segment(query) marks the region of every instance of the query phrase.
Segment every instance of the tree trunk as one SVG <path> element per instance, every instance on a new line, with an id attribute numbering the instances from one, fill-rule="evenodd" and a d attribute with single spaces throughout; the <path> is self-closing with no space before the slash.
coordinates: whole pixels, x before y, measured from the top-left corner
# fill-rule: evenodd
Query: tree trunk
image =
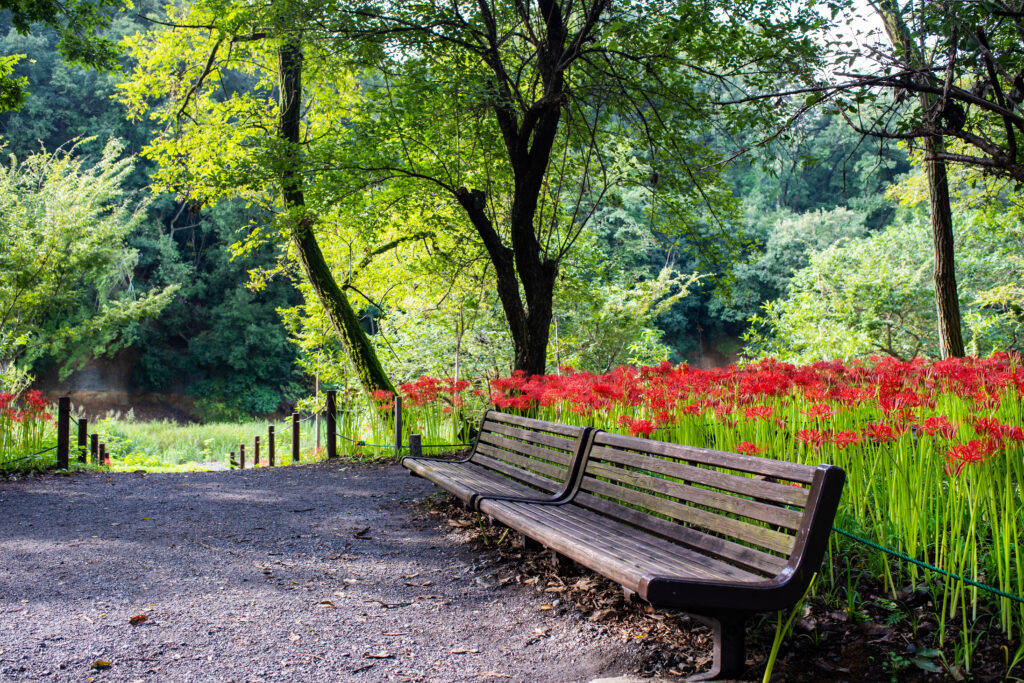
<path id="1" fill-rule="evenodd" d="M 352 363 L 361 384 L 366 391 L 384 390 L 394 394 L 394 388 L 384 372 L 374 349 L 359 322 L 359 318 L 331 272 L 313 231 L 314 217 L 304 212 L 305 207 L 302 186 L 300 146 L 303 53 L 298 43 L 284 43 L 278 50 L 279 119 L 277 135 L 293 149 L 282 160 L 281 178 L 283 203 L 286 210 L 294 215 L 295 224 L 293 241 L 308 280 L 324 308 Z"/>
<path id="2" fill-rule="evenodd" d="M 950 201 L 945 163 L 933 157 L 943 150 L 942 136 L 925 136 L 924 141 L 928 180 L 934 250 L 934 281 L 940 353 L 941 358 L 965 356 L 955 273 L 954 245 Z M 890 40 L 905 65 L 912 69 L 925 69 L 927 64 L 903 18 L 898 0 L 881 0 L 876 6 Z M 928 116 L 934 103 L 929 95 L 922 93 L 919 100 L 924 116 Z"/>
<path id="3" fill-rule="evenodd" d="M 941 358 L 964 357 L 965 351 L 961 328 L 961 320 L 956 279 L 952 219 L 946 168 L 944 161 L 934 160 L 926 161 L 934 248 L 934 284 L 940 352 Z M 942 137 L 927 137 L 925 141 L 926 156 L 932 157 L 942 150 Z"/>

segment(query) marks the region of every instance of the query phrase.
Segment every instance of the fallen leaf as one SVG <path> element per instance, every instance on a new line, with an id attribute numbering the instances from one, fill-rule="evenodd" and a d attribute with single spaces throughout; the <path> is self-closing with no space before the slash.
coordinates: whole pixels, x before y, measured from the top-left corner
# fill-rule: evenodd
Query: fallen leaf
<path id="1" fill-rule="evenodd" d="M 408 632 L 382 632 L 382 634 L 380 635 L 387 636 L 399 636 L 407 635 L 411 634 Z"/>
<path id="2" fill-rule="evenodd" d="M 113 665 L 110 661 L 104 660 L 97 660 L 92 663 L 91 668 L 98 670 L 104 670 L 109 668 Z"/>
<path id="3" fill-rule="evenodd" d="M 540 606 L 540 610 L 545 611 L 553 610 L 554 606 L 553 605 L 549 603 L 545 603 Z"/>
<path id="4" fill-rule="evenodd" d="M 353 536 L 361 540 L 366 540 L 371 538 L 365 535 L 370 531 L 370 527 L 365 527 L 354 532 Z"/>
<path id="5" fill-rule="evenodd" d="M 392 603 L 388 603 L 379 599 L 371 599 L 366 602 L 374 602 L 380 604 L 383 608 L 389 609 L 411 605 L 413 602 Z"/>
<path id="6" fill-rule="evenodd" d="M 462 654 L 479 653 L 481 650 L 474 648 L 472 649 L 454 649 L 449 652 L 452 654 Z"/>
<path id="7" fill-rule="evenodd" d="M 300 640 L 300 636 L 292 632 L 291 632 L 289 636 L 289 640 L 293 642 Z"/>
<path id="8" fill-rule="evenodd" d="M 336 607 L 332 601 L 328 599 L 326 599 L 318 602 L 317 604 L 320 605 L 328 606 L 332 608 Z"/>
<path id="9" fill-rule="evenodd" d="M 476 677 L 487 678 L 511 678 L 511 676 L 504 674 L 496 672 L 479 672 L 473 675 Z"/>
<path id="10" fill-rule="evenodd" d="M 144 521 L 149 521 L 152 519 L 148 517 L 143 517 L 145 518 L 141 518 L 143 522 Z"/>
<path id="11" fill-rule="evenodd" d="M 136 626 L 141 624 L 148 620 L 148 615 L 144 614 L 139 614 L 132 616 L 129 620 L 129 625 Z"/>
<path id="12" fill-rule="evenodd" d="M 592 613 L 588 619 L 591 621 L 601 621 L 617 614 L 617 610 L 611 609 L 600 609 Z"/>
<path id="13" fill-rule="evenodd" d="M 465 528 L 473 526 L 473 522 L 466 520 L 452 520 L 448 520 L 448 525 L 453 527 L 460 528 Z"/>
<path id="14" fill-rule="evenodd" d="M 540 627 L 534 629 L 533 634 L 542 637 L 548 637 L 550 630 L 550 628 L 538 628 Z"/>
<path id="15" fill-rule="evenodd" d="M 382 652 L 380 653 L 364 653 L 364 658 L 379 659 L 384 659 L 393 658 L 394 656 L 393 654 L 386 652 Z"/>

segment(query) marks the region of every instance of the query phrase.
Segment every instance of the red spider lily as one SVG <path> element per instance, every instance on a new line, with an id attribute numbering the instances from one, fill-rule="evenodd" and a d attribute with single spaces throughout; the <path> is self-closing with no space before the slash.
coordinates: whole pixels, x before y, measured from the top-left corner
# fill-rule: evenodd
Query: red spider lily
<path id="1" fill-rule="evenodd" d="M 1000 431 L 1001 426 L 999 422 L 996 418 L 988 417 L 983 417 L 974 421 L 972 425 L 977 433 L 982 436 L 998 436 Z"/>
<path id="2" fill-rule="evenodd" d="M 754 406 L 745 410 L 744 415 L 747 419 L 766 420 L 773 414 L 772 408 L 768 406 L 760 405 L 758 406 Z"/>
<path id="3" fill-rule="evenodd" d="M 888 425 L 880 423 L 870 423 L 862 431 L 862 435 L 865 440 L 877 443 L 886 443 L 896 440 L 896 435 L 892 427 Z"/>
<path id="4" fill-rule="evenodd" d="M 945 439 L 955 439 L 957 431 L 957 426 L 953 424 L 943 415 L 927 417 L 922 426 L 924 430 L 928 435 L 933 436 L 937 433 Z"/>
<path id="5" fill-rule="evenodd" d="M 745 441 L 741 441 L 735 448 L 735 452 L 748 455 L 758 455 L 766 449 L 760 448 L 751 442 Z"/>
<path id="6" fill-rule="evenodd" d="M 999 436 L 1003 439 L 1014 440 L 1021 443 L 1024 443 L 1024 429 L 1020 426 L 1012 425 L 1000 425 L 999 432 Z"/>
<path id="7" fill-rule="evenodd" d="M 653 423 L 644 419 L 633 421 L 629 428 L 632 434 L 640 436 L 648 436 L 654 432 L 655 427 Z"/>
<path id="8" fill-rule="evenodd" d="M 960 475 L 967 465 L 980 463 L 999 450 L 999 443 L 991 439 L 974 439 L 965 444 L 952 446 L 946 452 L 947 461 L 946 470 L 947 474 Z"/>
<path id="9" fill-rule="evenodd" d="M 819 403 L 811 406 L 804 414 L 811 417 L 826 419 L 830 418 L 835 414 L 830 406 L 823 403 Z"/>
<path id="10" fill-rule="evenodd" d="M 861 435 L 855 431 L 849 430 L 843 430 L 832 435 L 830 441 L 842 450 L 851 445 L 855 445 L 861 442 Z"/>
<path id="11" fill-rule="evenodd" d="M 812 429 L 805 429 L 797 431 L 796 439 L 805 445 L 812 446 L 817 450 L 825 442 L 825 436 L 821 431 Z"/>

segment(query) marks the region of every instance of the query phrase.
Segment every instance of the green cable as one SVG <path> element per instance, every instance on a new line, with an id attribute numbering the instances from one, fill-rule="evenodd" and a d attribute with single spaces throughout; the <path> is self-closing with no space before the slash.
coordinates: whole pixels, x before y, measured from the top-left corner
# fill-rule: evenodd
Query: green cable
<path id="1" fill-rule="evenodd" d="M 955 579 L 1005 598 L 1024 604 L 1024 598 L 972 580 L 911 557 L 896 550 L 885 547 L 847 531 L 833 526 L 833 531 L 876 549 L 921 567 Z"/>

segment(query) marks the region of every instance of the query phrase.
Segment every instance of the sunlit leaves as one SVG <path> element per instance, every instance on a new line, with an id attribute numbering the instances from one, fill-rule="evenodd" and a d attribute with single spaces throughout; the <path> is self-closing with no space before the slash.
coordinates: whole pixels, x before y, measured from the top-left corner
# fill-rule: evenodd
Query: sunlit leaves
<path id="1" fill-rule="evenodd" d="M 62 369 L 72 369 L 93 355 L 116 349 L 127 341 L 131 322 L 158 314 L 178 287 L 142 294 L 134 290 L 132 279 L 137 253 L 125 247 L 125 239 L 142 214 L 132 210 L 121 186 L 131 167 L 130 159 L 119 159 L 123 145 L 111 141 L 92 167 L 70 150 L 54 154 L 41 153 L 21 160 L 11 157 L 0 173 L 0 360 L 30 366 L 33 361 L 48 354 L 61 358 Z"/>

